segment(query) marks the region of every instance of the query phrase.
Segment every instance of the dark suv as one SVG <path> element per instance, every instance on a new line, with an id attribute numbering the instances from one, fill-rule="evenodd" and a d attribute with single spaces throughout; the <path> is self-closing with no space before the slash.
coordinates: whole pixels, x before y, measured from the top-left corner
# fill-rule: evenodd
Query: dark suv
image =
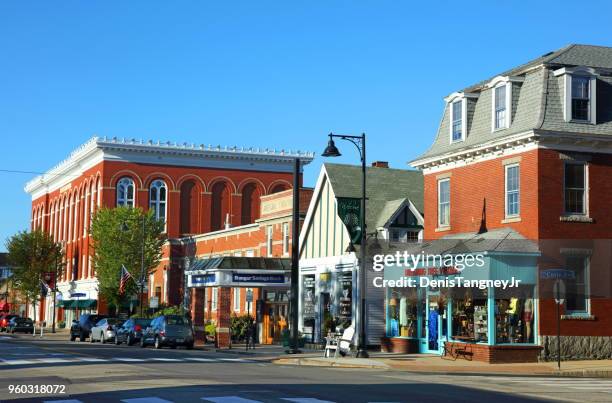
<path id="1" fill-rule="evenodd" d="M 120 344 L 124 341 L 127 345 L 131 345 L 140 340 L 142 333 L 150 324 L 151 320 L 144 318 L 131 318 L 126 321 L 123 325 L 116 330 L 115 340 L 115 344 Z"/>
<path id="2" fill-rule="evenodd" d="M 179 345 L 185 346 L 188 349 L 192 349 L 194 344 L 194 334 L 191 323 L 187 318 L 177 315 L 162 315 L 152 320 L 150 325 L 144 331 L 139 343 L 142 348 L 152 343 L 157 349 L 167 346 L 174 348 Z"/>
<path id="3" fill-rule="evenodd" d="M 93 314 L 82 314 L 78 321 L 74 320 L 71 327 L 70 332 L 70 341 L 74 341 L 78 337 L 81 342 L 86 340 L 90 335 L 92 327 L 100 320 L 108 316 L 103 315 Z"/>

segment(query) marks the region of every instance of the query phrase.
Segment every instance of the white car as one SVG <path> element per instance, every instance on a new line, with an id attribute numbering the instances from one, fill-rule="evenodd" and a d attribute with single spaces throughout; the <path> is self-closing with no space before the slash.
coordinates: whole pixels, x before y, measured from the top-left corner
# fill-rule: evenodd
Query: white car
<path id="1" fill-rule="evenodd" d="M 116 329 L 122 325 L 124 320 L 116 318 L 104 318 L 97 322 L 91 329 L 90 342 L 101 341 L 99 342 L 105 343 L 108 341 L 113 341 L 115 338 L 115 333 Z"/>

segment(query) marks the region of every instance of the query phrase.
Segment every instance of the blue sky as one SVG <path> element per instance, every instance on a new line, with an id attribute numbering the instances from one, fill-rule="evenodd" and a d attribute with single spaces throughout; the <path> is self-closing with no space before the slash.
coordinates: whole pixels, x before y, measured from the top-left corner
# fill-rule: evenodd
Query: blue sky
<path id="1" fill-rule="evenodd" d="M 0 2 L 0 170 L 45 171 L 67 156 L 70 151 L 94 135 L 213 144 L 289 148 L 322 152 L 328 132 L 368 133 L 368 160 L 388 160 L 392 167 L 406 167 L 406 162 L 427 149 L 436 133 L 446 94 L 573 42 L 612 46 L 611 5 L 604 3 L 557 1 L 548 5 L 541 2 L 447 2 L 329 1 L 325 2 L 260 1 L 228 2 L 181 1 L 177 2 L 148 1 Z M 30 201 L 22 186 L 35 175 L 0 172 L 0 251 L 7 237 L 29 225 Z M 306 170 L 305 183 L 313 186 L 322 160 L 319 156 Z M 350 144 L 344 145 L 345 155 L 339 161 L 358 162 Z"/>

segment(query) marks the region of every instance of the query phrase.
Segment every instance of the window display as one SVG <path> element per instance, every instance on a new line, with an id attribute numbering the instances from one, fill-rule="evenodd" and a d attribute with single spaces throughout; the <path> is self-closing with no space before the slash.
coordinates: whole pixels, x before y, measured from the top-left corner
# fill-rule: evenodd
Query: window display
<path id="1" fill-rule="evenodd" d="M 519 293 L 518 295 L 505 298 L 496 299 L 495 304 L 496 334 L 496 343 L 533 343 L 533 321 L 534 303 L 532 297 L 526 289 Z"/>
<path id="2" fill-rule="evenodd" d="M 475 295 L 468 293 L 461 297 L 456 296 L 453 300 L 452 319 L 452 336 L 455 340 L 470 342 L 481 342 L 486 343 L 488 340 L 488 325 L 487 302 L 486 290 Z"/>
<path id="3" fill-rule="evenodd" d="M 388 304 L 390 323 L 389 322 L 388 333 L 388 337 L 417 337 L 417 303 L 418 301 L 416 289 L 400 289 L 391 293 L 391 296 L 387 302 Z"/>

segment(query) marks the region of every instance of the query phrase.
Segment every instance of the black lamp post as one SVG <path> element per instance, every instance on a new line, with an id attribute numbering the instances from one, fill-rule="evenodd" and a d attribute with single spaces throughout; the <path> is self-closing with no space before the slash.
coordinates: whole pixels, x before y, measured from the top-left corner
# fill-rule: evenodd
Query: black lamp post
<path id="1" fill-rule="evenodd" d="M 361 209 L 361 231 L 360 254 L 360 260 L 358 276 L 358 286 L 360 298 L 359 338 L 359 344 L 357 353 L 357 357 L 368 357 L 367 349 L 366 330 L 366 238 L 366 138 L 364 132 L 360 136 L 346 135 L 336 135 L 330 132 L 328 144 L 322 155 L 324 157 L 337 157 L 342 155 L 336 146 L 333 139 L 336 138 L 349 141 L 355 145 L 359 153 L 362 167 L 362 186 Z M 355 251 L 354 247 L 351 242 L 349 246 L 349 251 Z"/>

